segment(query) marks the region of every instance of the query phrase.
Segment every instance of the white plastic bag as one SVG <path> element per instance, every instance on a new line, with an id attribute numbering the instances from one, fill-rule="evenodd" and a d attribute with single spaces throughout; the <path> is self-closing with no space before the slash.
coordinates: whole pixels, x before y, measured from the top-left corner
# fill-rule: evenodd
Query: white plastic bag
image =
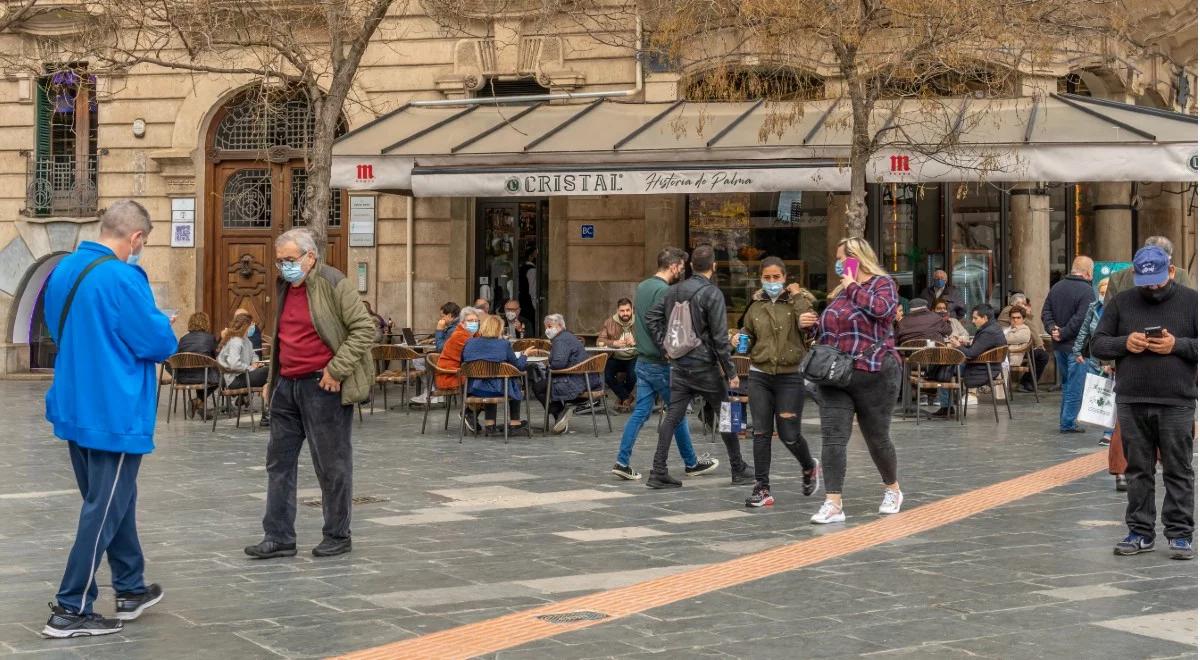
<path id="1" fill-rule="evenodd" d="M 1115 380 L 1099 375 L 1087 373 L 1081 407 L 1077 418 L 1078 422 L 1095 425 L 1107 429 L 1112 428 L 1116 423 Z"/>

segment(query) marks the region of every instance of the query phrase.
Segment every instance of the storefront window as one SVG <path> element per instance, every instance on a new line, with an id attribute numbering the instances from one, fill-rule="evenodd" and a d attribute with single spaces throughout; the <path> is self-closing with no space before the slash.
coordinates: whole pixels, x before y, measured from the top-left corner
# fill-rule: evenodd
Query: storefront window
<path id="1" fill-rule="evenodd" d="M 940 185 L 887 184 L 880 188 L 878 254 L 882 264 L 897 282 L 902 298 L 911 299 L 926 286 L 929 270 L 943 267 L 940 213 Z"/>
<path id="2" fill-rule="evenodd" d="M 715 282 L 724 292 L 729 313 L 735 321 L 741 315 L 759 284 L 759 263 L 767 256 L 777 256 L 787 263 L 789 282 L 797 282 L 821 297 L 827 288 L 827 194 L 823 192 L 784 192 L 780 193 L 747 193 L 692 195 L 688 197 L 688 250 L 708 243 L 714 247 L 717 257 Z"/>
<path id="3" fill-rule="evenodd" d="M 1074 187 L 1067 184 L 1060 184 L 1048 189 L 1049 205 L 1050 211 L 1049 216 L 1050 276 L 1053 281 L 1060 279 L 1065 275 L 1069 266 L 1070 258 L 1067 253 L 1068 249 L 1068 238 L 1069 214 L 1068 196 L 1074 193 Z"/>
<path id="4" fill-rule="evenodd" d="M 1002 245 L 1001 230 L 1001 192 L 993 186 L 981 183 L 963 183 L 952 185 L 953 198 L 951 204 L 952 277 L 968 308 L 986 302 L 998 308 L 1003 299 L 999 268 L 999 256 Z"/>

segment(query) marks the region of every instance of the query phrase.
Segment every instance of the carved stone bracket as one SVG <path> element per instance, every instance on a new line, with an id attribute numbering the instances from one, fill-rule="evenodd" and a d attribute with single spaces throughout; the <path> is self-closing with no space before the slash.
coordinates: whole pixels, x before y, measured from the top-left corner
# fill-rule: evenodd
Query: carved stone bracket
<path id="1" fill-rule="evenodd" d="M 169 195 L 196 195 L 196 169 L 192 150 L 176 149 L 154 152 L 149 155 L 159 166 L 159 173 L 166 185 Z"/>

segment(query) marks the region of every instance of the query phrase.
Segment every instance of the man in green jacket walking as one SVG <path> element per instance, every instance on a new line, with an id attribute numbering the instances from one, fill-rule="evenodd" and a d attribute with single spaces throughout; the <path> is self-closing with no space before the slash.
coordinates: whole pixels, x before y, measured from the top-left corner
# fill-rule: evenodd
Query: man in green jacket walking
<path id="1" fill-rule="evenodd" d="M 350 281 L 334 268 L 320 264 L 313 235 L 306 229 L 292 229 L 276 240 L 276 264 L 281 274 L 276 299 L 279 305 L 270 372 L 271 394 L 271 435 L 267 449 L 268 487 L 263 542 L 244 548 L 247 555 L 260 559 L 296 555 L 296 476 L 299 451 L 306 438 L 321 491 L 324 518 L 323 539 L 311 552 L 321 558 L 351 551 L 352 450 L 351 434 L 354 405 L 368 398 L 374 379 L 374 367 L 369 354 L 377 328 Z"/>

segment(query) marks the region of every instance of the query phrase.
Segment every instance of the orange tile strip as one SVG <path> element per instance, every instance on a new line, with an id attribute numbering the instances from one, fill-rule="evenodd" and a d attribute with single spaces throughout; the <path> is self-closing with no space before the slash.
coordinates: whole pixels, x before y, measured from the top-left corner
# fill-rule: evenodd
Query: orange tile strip
<path id="1" fill-rule="evenodd" d="M 341 656 L 347 660 L 468 658 L 499 651 L 604 623 L 687 599 L 829 560 L 956 522 L 982 512 L 1066 484 L 1107 468 L 1107 451 L 1099 451 L 1038 471 L 908 510 L 901 513 L 819 537 L 746 555 L 730 560 L 612 590 L 582 596 Z M 537 616 L 581 610 L 598 612 L 608 615 L 604 620 L 554 624 L 539 620 Z"/>

